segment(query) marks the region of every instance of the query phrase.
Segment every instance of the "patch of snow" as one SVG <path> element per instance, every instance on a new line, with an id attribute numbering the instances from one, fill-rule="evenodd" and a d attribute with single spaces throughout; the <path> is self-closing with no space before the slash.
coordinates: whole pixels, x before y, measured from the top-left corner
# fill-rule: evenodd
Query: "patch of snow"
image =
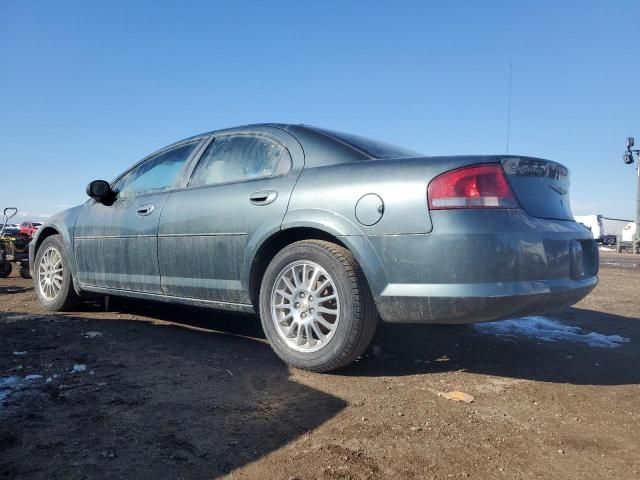
<path id="1" fill-rule="evenodd" d="M 540 316 L 530 316 L 517 319 L 475 324 L 474 328 L 478 333 L 498 336 L 515 337 L 519 336 L 532 337 L 547 342 L 554 342 L 559 341 L 583 343 L 596 348 L 617 348 L 630 339 L 619 335 L 606 335 L 595 332 L 586 333 L 579 327 L 566 325 L 556 320 Z"/>
<path id="2" fill-rule="evenodd" d="M 13 355 L 18 356 L 22 356 L 27 354 L 29 352 L 25 351 L 15 351 L 14 350 Z"/>
<path id="3" fill-rule="evenodd" d="M 637 268 L 640 264 L 640 263 L 630 262 L 627 263 L 604 260 L 602 260 L 601 263 L 603 265 L 631 268 Z"/>
<path id="4" fill-rule="evenodd" d="M 4 321 L 11 321 L 12 323 L 16 321 L 25 320 L 29 320 L 35 318 L 35 316 L 27 314 L 16 314 L 12 315 L 8 315 L 3 318 Z"/>
<path id="5" fill-rule="evenodd" d="M 36 374 L 32 374 L 24 377 L 25 382 L 26 381 L 30 381 L 37 380 L 42 378 L 42 375 Z"/>
<path id="6" fill-rule="evenodd" d="M 87 338 L 92 339 L 97 337 L 102 336 L 102 333 L 98 331 L 89 331 L 82 334 Z"/>
<path id="7" fill-rule="evenodd" d="M 602 251 L 616 251 L 616 249 L 612 247 L 599 246 L 599 250 Z"/>
<path id="8" fill-rule="evenodd" d="M 81 372 L 82 372 L 86 371 L 87 367 L 86 365 L 82 364 L 75 364 L 72 369 L 72 373 Z"/>

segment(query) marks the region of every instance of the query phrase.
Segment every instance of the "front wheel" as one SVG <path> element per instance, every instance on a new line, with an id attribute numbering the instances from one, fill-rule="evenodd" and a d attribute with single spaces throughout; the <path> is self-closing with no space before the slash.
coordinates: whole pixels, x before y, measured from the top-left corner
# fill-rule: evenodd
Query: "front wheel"
<path id="1" fill-rule="evenodd" d="M 377 323 L 377 311 L 361 268 L 348 250 L 330 242 L 315 240 L 305 240 L 288 245 L 276 255 L 267 268 L 262 281 L 260 293 L 260 313 L 263 329 L 275 353 L 286 363 L 298 368 L 319 372 L 326 372 L 349 364 L 362 354 L 372 339 Z"/>
<path id="2" fill-rule="evenodd" d="M 65 247 L 60 235 L 53 235 L 46 238 L 42 243 L 35 256 L 34 275 L 34 287 L 39 301 L 45 309 L 53 311 L 64 311 L 75 305 L 78 298 L 73 288 L 71 271 Z"/>

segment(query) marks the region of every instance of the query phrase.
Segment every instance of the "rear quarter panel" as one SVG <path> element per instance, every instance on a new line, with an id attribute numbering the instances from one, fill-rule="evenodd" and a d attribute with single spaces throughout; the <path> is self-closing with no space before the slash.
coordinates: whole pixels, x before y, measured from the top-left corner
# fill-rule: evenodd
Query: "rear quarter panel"
<path id="1" fill-rule="evenodd" d="M 384 257 L 395 254 L 376 247 L 376 239 L 382 239 L 387 236 L 428 234 L 432 229 L 432 223 L 427 206 L 427 186 L 431 179 L 448 170 L 475 163 L 496 162 L 496 157 L 478 156 L 459 157 L 435 157 L 389 160 L 359 160 L 346 163 L 304 168 L 292 193 L 288 209 L 281 228 L 308 227 L 319 229 L 339 238 L 353 254 L 361 266 L 374 295 L 381 293 L 389 282 L 387 276 Z M 375 225 L 365 226 L 357 220 L 355 209 L 359 199 L 373 192 L 382 199 L 384 206 L 382 218 Z"/>
<path id="2" fill-rule="evenodd" d="M 307 168 L 303 171 L 293 192 L 283 226 L 293 223 L 301 224 L 316 217 L 323 217 L 339 235 L 377 235 L 422 234 L 431 232 L 432 225 L 427 205 L 427 186 L 431 179 L 444 171 L 476 163 L 495 162 L 497 157 L 472 156 L 468 157 L 432 157 L 386 160 L 362 160 L 346 163 Z M 363 196 L 372 193 L 377 194 L 384 203 L 384 211 L 381 219 L 375 225 L 367 226 L 359 222 L 355 213 L 356 204 Z"/>

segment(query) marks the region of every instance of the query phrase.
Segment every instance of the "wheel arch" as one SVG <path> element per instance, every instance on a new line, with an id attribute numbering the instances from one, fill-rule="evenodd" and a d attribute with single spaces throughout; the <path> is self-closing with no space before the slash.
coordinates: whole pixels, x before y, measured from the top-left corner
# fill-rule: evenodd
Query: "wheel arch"
<path id="1" fill-rule="evenodd" d="M 45 239 L 53 235 L 60 234 L 59 230 L 52 226 L 48 226 L 42 229 L 36 239 L 36 243 L 35 243 L 33 251 L 33 256 L 34 260 L 40 246 Z"/>
<path id="2" fill-rule="evenodd" d="M 345 244 L 337 238 L 338 237 L 318 228 L 310 227 L 296 227 L 280 230 L 270 236 L 261 244 L 253 258 L 250 271 L 249 280 L 249 291 L 252 303 L 258 308 L 259 291 L 263 275 L 268 265 L 277 253 L 290 244 L 303 240 L 308 240 L 312 239 L 328 241 L 347 248 Z"/>
<path id="3" fill-rule="evenodd" d="M 81 289 L 77 281 L 77 272 L 72 240 L 67 230 L 55 224 L 49 224 L 41 228 L 29 248 L 29 266 L 30 274 L 35 278 L 34 271 L 36 255 L 43 242 L 48 238 L 54 235 L 60 235 L 66 250 L 67 257 L 69 261 L 72 275 L 72 285 L 77 294 L 81 294 Z"/>
<path id="4" fill-rule="evenodd" d="M 277 231 L 263 241 L 253 257 L 250 270 L 248 284 L 251 301 L 255 307 L 259 309 L 259 293 L 263 275 L 267 267 L 276 254 L 290 244 L 303 240 L 324 240 L 338 245 L 350 251 L 363 270 L 369 287 L 374 298 L 383 290 L 387 282 L 382 267 L 382 263 L 366 236 L 337 235 L 316 226 L 297 226 Z"/>

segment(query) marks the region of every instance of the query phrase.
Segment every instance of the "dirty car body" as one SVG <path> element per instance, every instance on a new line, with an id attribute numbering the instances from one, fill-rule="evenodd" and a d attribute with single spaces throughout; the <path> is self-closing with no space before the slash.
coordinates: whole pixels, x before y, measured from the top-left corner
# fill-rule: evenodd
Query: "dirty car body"
<path id="1" fill-rule="evenodd" d="M 585 296 L 597 283 L 598 251 L 591 234 L 573 220 L 568 199 L 569 171 L 553 161 L 512 155 L 429 157 L 361 137 L 301 125 L 263 124 L 212 132 L 183 140 L 154 153 L 111 182 L 114 199 L 106 204 L 93 200 L 59 214 L 38 230 L 31 253 L 32 265 L 39 246 L 49 235 L 60 234 L 66 250 L 75 291 L 129 296 L 247 312 L 258 312 L 261 280 L 274 254 L 293 242 L 312 238 L 334 243 L 350 252 L 360 267 L 379 316 L 386 322 L 471 323 L 542 313 L 571 305 Z M 128 179 L 163 155 L 180 157 L 165 171 L 137 183 Z M 170 184 L 162 184 L 163 177 L 171 178 Z"/>

